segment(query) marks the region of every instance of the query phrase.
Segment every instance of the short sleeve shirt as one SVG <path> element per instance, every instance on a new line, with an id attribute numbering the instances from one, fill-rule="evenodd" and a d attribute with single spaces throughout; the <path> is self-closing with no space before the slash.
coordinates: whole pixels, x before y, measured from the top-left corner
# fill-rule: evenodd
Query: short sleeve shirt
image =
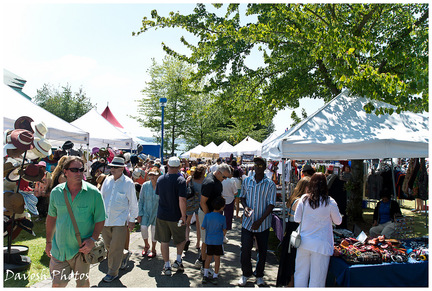
<path id="1" fill-rule="evenodd" d="M 202 227 L 204 227 L 206 231 L 206 236 L 205 240 L 207 245 L 222 245 L 223 243 L 224 236 L 223 232 L 226 228 L 226 220 L 224 216 L 218 212 L 211 212 L 206 214 L 203 220 Z"/>
<path id="2" fill-rule="evenodd" d="M 246 205 L 252 209 L 253 209 L 252 215 L 250 217 L 244 216 L 242 222 L 242 227 L 252 232 L 262 232 L 270 228 L 271 224 L 271 215 L 267 216 L 258 229 L 259 230 L 252 230 L 252 224 L 257 220 L 262 217 L 266 209 L 270 205 L 275 205 L 276 199 L 276 187 L 273 181 L 264 175 L 264 177 L 258 184 L 255 179 L 255 175 L 252 176 L 247 177 L 242 184 L 242 188 L 240 196 L 242 198 L 246 198 Z"/>
<path id="3" fill-rule="evenodd" d="M 162 220 L 169 221 L 178 221 L 181 217 L 181 211 L 179 205 L 179 197 L 183 197 L 186 198 L 187 194 L 186 181 L 181 174 L 164 174 L 158 178 L 156 189 L 156 194 L 159 195 L 159 201 L 157 217 Z"/>
<path id="4" fill-rule="evenodd" d="M 72 202 L 70 193 L 66 183 L 58 184 L 52 191 L 50 195 L 50 199 L 48 215 L 56 218 L 56 227 L 52 243 L 51 254 L 58 260 L 63 261 L 71 259 L 78 253 L 79 247 L 75 234 L 74 228 L 65 201 L 63 191 L 66 188 L 69 201 L 81 235 L 82 240 L 89 238 L 93 234 L 95 223 L 105 221 L 106 217 L 104 202 L 100 191 L 94 186 L 82 180 L 82 188 Z"/>
<path id="5" fill-rule="evenodd" d="M 223 188 L 222 183 L 212 174 L 214 173 L 209 173 L 204 179 L 202 184 L 201 195 L 206 197 L 208 198 L 207 202 L 207 206 L 209 210 L 209 212 L 213 212 L 212 202 L 216 197 L 221 196 L 222 196 L 222 192 Z"/>

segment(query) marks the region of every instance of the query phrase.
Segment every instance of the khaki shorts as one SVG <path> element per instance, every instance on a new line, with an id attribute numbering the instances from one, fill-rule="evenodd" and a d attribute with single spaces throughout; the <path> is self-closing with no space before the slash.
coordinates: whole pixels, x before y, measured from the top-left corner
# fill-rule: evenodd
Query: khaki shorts
<path id="1" fill-rule="evenodd" d="M 172 237 L 175 245 L 177 245 L 185 241 L 185 236 L 186 226 L 184 225 L 178 227 L 178 222 L 175 222 L 163 220 L 162 220 L 158 218 L 156 219 L 155 234 L 155 240 L 156 240 L 162 243 L 169 243 Z"/>
<path id="2" fill-rule="evenodd" d="M 83 257 L 79 251 L 72 259 L 64 261 L 59 261 L 51 255 L 50 265 L 49 263 L 50 273 L 53 281 L 53 285 L 57 285 L 63 287 L 65 287 L 71 279 L 76 279 L 76 287 L 89 287 L 89 272 L 90 264 L 88 264 L 83 261 Z"/>
<path id="3" fill-rule="evenodd" d="M 199 226 L 196 226 L 200 228 L 200 232 L 201 240 L 204 244 L 205 243 L 206 233 L 205 228 L 204 230 L 202 229 L 201 228 L 205 215 L 205 213 L 200 209 L 199 208 L 198 214 L 199 222 Z"/>

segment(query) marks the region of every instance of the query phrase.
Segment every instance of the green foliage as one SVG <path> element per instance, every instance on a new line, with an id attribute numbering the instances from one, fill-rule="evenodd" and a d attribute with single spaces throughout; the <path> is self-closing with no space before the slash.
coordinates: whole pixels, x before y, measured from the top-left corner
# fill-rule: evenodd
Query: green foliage
<path id="1" fill-rule="evenodd" d="M 212 141 L 219 144 L 225 140 L 234 144 L 239 142 L 248 135 L 262 141 L 273 129 L 271 121 L 264 125 L 256 121 L 259 117 L 251 122 L 238 112 L 231 110 L 225 101 L 218 98 L 217 93 L 204 92 L 202 82 L 192 79 L 193 67 L 185 62 L 173 57 L 167 56 L 160 65 L 154 61 L 149 71 L 151 80 L 143 91 L 144 97 L 138 101 L 138 116 L 131 116 L 136 120 L 156 133 L 155 137 L 160 143 L 161 117 L 161 109 L 158 98 L 166 97 L 168 101 L 164 110 L 164 150 L 172 155 L 179 145 L 175 142 L 184 137 L 189 149 L 199 144 L 206 145 Z"/>
<path id="2" fill-rule="evenodd" d="M 299 118 L 294 110 L 291 114 L 291 118 L 293 121 L 293 123 L 289 126 L 293 127 L 297 124 L 301 122 L 301 120 L 307 118 L 307 114 L 305 109 L 303 107 L 301 113 L 302 114 L 302 118 L 303 119 Z"/>
<path id="3" fill-rule="evenodd" d="M 45 83 L 42 88 L 37 91 L 37 95 L 34 97 L 33 101 L 38 105 L 57 116 L 68 122 L 72 122 L 85 114 L 95 106 L 91 102 L 81 87 L 77 92 L 73 93 L 69 85 L 63 86 L 61 88 L 55 88 L 51 85 Z"/>
<path id="4" fill-rule="evenodd" d="M 351 93 L 386 102 L 397 106 L 397 111 L 406 110 L 417 112 L 428 111 L 428 4 L 293 4 L 289 3 L 259 4 L 247 4 L 245 15 L 240 15 L 240 4 L 214 4 L 211 13 L 204 4 L 197 4 L 193 14 L 187 15 L 171 12 L 168 17 L 160 16 L 156 10 L 151 11 L 151 20 L 144 16 L 141 29 L 134 36 L 152 29 L 171 27 L 183 28 L 199 39 L 196 44 L 189 43 L 183 36 L 180 41 L 192 52 L 190 56 L 181 55 L 163 43 L 163 48 L 167 53 L 197 66 L 197 72 L 193 74 L 194 78 L 209 78 L 204 90 L 222 93 L 217 95 L 219 102 L 241 112 L 248 123 L 239 118 L 238 123 L 251 127 L 250 120 L 266 122 L 272 118 L 278 109 L 298 107 L 300 98 L 306 97 L 330 100 L 344 88 L 348 88 Z M 262 54 L 263 65 L 253 69 L 246 60 L 254 49 Z M 377 114 L 386 113 L 384 109 L 367 106 L 366 110 Z M 256 21 L 247 23 L 243 20 L 244 16 L 256 16 Z"/>

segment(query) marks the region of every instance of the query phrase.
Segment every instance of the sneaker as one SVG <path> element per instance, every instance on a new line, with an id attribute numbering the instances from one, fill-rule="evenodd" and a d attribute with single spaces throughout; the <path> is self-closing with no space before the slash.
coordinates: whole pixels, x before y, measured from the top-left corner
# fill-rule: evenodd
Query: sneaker
<path id="1" fill-rule="evenodd" d="M 199 269 L 202 268 L 203 264 L 202 259 L 201 261 L 199 257 L 195 262 L 194 265 L 195 267 Z"/>
<path id="2" fill-rule="evenodd" d="M 132 253 L 128 251 L 128 252 L 125 258 L 123 259 L 120 269 L 126 269 L 128 262 L 129 259 Z"/>
<path id="3" fill-rule="evenodd" d="M 211 281 L 212 284 L 214 285 L 218 285 L 218 277 L 213 277 Z"/>
<path id="4" fill-rule="evenodd" d="M 209 278 L 210 276 L 213 277 L 214 272 L 211 266 L 210 265 L 209 272 Z M 204 275 L 204 268 L 202 265 L 201 270 L 201 275 Z"/>
<path id="5" fill-rule="evenodd" d="M 202 284 L 206 284 L 210 282 L 209 279 L 209 277 L 205 276 L 203 276 L 202 283 Z"/>
<path id="6" fill-rule="evenodd" d="M 114 276 L 110 275 L 107 274 L 103 279 L 103 281 L 109 283 L 118 278 L 118 275 Z"/>
<path id="7" fill-rule="evenodd" d="M 249 277 L 241 276 L 240 280 L 238 281 L 238 285 L 242 287 L 244 287 L 246 285 L 248 278 Z"/>
<path id="8" fill-rule="evenodd" d="M 264 283 L 263 277 L 258 277 L 256 280 L 256 284 L 261 287 L 264 286 L 265 286 L 265 281 Z"/>
<path id="9" fill-rule="evenodd" d="M 172 267 L 164 267 L 162 271 L 162 274 L 166 276 L 171 276 L 172 273 L 171 268 Z"/>
<path id="10" fill-rule="evenodd" d="M 184 271 L 184 267 L 182 263 L 183 262 L 180 262 L 176 260 L 173 264 L 172 267 L 176 269 L 178 270 L 176 271 Z"/>

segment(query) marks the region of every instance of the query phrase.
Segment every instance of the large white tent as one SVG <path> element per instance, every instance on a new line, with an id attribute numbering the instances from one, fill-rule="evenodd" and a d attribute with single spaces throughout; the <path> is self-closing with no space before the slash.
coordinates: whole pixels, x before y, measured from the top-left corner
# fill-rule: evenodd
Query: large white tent
<path id="1" fill-rule="evenodd" d="M 386 103 L 355 96 L 349 96 L 347 89 L 340 94 L 312 115 L 294 127 L 277 138 L 263 145 L 262 150 L 265 157 L 270 158 L 313 159 L 324 160 L 357 159 L 391 158 L 402 157 L 406 158 L 415 157 L 428 157 L 429 129 L 427 116 L 408 112 L 379 115 L 369 114 L 364 111 L 363 106 L 370 102 L 376 107 L 396 108 Z"/>
<path id="2" fill-rule="evenodd" d="M 261 150 L 262 144 L 254 139 L 248 136 L 246 138 L 241 141 L 241 142 L 234 146 L 233 150 L 235 155 L 236 153 L 238 156 L 245 155 L 251 155 L 260 156 L 261 154 Z"/>
<path id="3" fill-rule="evenodd" d="M 14 129 L 14 123 L 16 119 L 22 116 L 27 116 L 32 118 L 37 123 L 43 121 L 48 129 L 46 138 L 51 142 L 52 146 L 62 146 L 66 140 L 72 141 L 76 146 L 80 145 L 84 146 L 88 144 L 89 137 L 89 133 L 84 131 L 78 127 L 77 127 L 58 117 L 29 100 L 8 86 L 4 85 L 2 89 L 3 131 Z"/>
<path id="4" fill-rule="evenodd" d="M 115 147 L 119 149 L 132 149 L 133 145 L 133 138 L 125 134 L 115 127 L 94 109 L 91 109 L 90 111 L 76 120 L 72 122 L 72 124 L 89 132 L 90 134 L 90 140 L 89 142 L 90 148 L 97 147 L 107 147 L 108 145 L 111 147 Z"/>
<path id="5" fill-rule="evenodd" d="M 218 153 L 218 146 L 213 142 L 210 143 L 202 149 L 202 152 L 205 153 Z"/>
<path id="6" fill-rule="evenodd" d="M 223 158 L 228 157 L 230 157 L 231 154 L 234 154 L 233 146 L 226 141 L 223 141 L 218 147 L 218 149 L 219 157 Z"/>

